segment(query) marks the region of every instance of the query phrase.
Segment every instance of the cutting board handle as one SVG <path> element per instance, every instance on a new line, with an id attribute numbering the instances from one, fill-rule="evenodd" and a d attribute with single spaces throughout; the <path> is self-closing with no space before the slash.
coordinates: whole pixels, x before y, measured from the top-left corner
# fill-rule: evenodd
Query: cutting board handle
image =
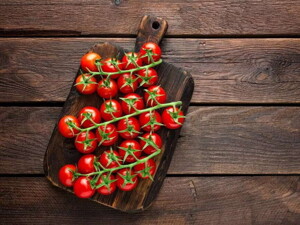
<path id="1" fill-rule="evenodd" d="M 166 32 L 168 28 L 168 24 L 167 21 L 161 18 L 147 15 L 142 18 L 142 19 L 139 26 L 135 46 L 135 52 L 138 52 L 143 44 L 147 42 L 153 42 L 159 44 L 161 40 Z"/>

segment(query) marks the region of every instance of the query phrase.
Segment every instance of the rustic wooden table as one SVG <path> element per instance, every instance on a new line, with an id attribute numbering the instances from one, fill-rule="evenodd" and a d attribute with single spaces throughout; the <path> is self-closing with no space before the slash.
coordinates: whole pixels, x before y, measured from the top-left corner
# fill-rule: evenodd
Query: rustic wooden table
<path id="1" fill-rule="evenodd" d="M 95 0 L 82 1 L 68 0 L 3 0 L 0 4 L 0 129 L 0 224 L 220 224 L 300 224 L 300 42 L 300 0 L 281 1 L 273 0 L 251 1 L 247 0 L 163 1 L 117 0 L 113 1 Z M 137 27 L 144 13 L 162 17 L 169 22 L 169 30 L 162 44 L 165 60 L 190 71 L 195 79 L 195 89 L 187 120 L 184 126 L 165 182 L 156 200 L 150 209 L 138 214 L 126 214 L 74 196 L 52 186 L 43 176 L 43 157 L 53 128 L 73 81 L 81 54 L 96 42 L 111 41 L 129 49 L 133 47 Z"/>

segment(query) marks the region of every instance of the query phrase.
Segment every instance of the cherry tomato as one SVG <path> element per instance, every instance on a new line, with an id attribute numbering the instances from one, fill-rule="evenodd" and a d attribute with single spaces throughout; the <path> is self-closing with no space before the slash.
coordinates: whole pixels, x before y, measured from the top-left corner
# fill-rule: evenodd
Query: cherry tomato
<path id="1" fill-rule="evenodd" d="M 140 50 L 140 56 L 145 64 L 149 64 L 152 63 L 151 58 L 152 57 L 148 57 L 147 52 L 151 52 L 154 54 L 152 55 L 153 61 L 158 61 L 161 57 L 161 50 L 159 46 L 156 43 L 150 42 L 143 44 Z"/>
<path id="2" fill-rule="evenodd" d="M 79 160 L 77 165 L 79 174 L 80 173 L 85 174 L 91 173 L 96 171 L 95 168 L 94 163 L 96 159 L 96 156 L 92 154 L 86 154 L 88 155 L 83 155 Z"/>
<path id="3" fill-rule="evenodd" d="M 96 132 L 96 136 L 99 143 L 99 145 L 108 146 L 110 146 L 114 144 L 118 139 L 118 135 L 117 128 L 112 124 L 108 124 L 105 126 L 101 126 L 97 128 Z"/>
<path id="4" fill-rule="evenodd" d="M 58 176 L 59 180 L 64 186 L 69 187 L 73 186 L 75 181 L 74 174 L 74 173 L 76 170 L 76 169 L 75 165 L 69 164 L 66 165 L 60 168 Z"/>
<path id="5" fill-rule="evenodd" d="M 136 174 L 131 170 L 127 168 L 119 170 L 116 176 L 117 182 L 117 187 L 121 190 L 126 191 L 130 191 L 134 189 L 137 186 L 138 182 L 138 178 Z"/>
<path id="6" fill-rule="evenodd" d="M 122 98 L 122 100 L 121 104 L 123 112 L 126 114 L 131 114 L 137 111 L 135 109 L 139 110 L 144 109 L 145 105 L 144 104 L 143 98 L 139 95 L 135 93 L 131 93 L 126 95 Z"/>
<path id="7" fill-rule="evenodd" d="M 122 164 L 122 160 L 119 158 L 121 158 L 118 152 L 113 150 L 107 150 L 103 152 L 99 158 L 99 161 L 103 167 L 108 168 L 115 168 Z"/>
<path id="8" fill-rule="evenodd" d="M 162 120 L 160 115 L 158 112 L 154 111 L 150 112 L 145 112 L 141 114 L 140 113 L 139 120 L 140 124 L 143 130 L 148 131 L 146 132 L 155 131 L 159 130 L 162 124 L 161 123 Z"/>
<path id="9" fill-rule="evenodd" d="M 127 119 L 122 119 L 118 122 L 117 129 L 120 136 L 125 139 L 133 139 L 139 135 L 140 127 L 139 121 L 135 118 L 134 117 L 130 117 Z"/>
<path id="10" fill-rule="evenodd" d="M 88 72 L 90 71 L 94 72 L 98 72 L 98 69 L 96 65 L 95 64 L 96 60 L 100 60 L 101 58 L 101 56 L 96 53 L 92 52 L 87 52 L 81 59 L 81 67 L 84 71 Z"/>
<path id="11" fill-rule="evenodd" d="M 101 67 L 103 72 L 107 72 L 112 73 L 117 72 L 124 69 L 124 63 L 122 63 L 118 60 L 114 58 L 109 58 L 102 61 L 101 60 L 102 65 Z M 121 75 L 119 74 L 115 74 L 110 76 L 111 79 L 115 79 L 119 77 Z"/>
<path id="12" fill-rule="evenodd" d="M 82 74 L 77 77 L 75 82 L 75 86 L 78 92 L 79 92 L 86 95 L 91 94 L 95 92 L 96 92 L 97 88 L 97 81 L 95 77 L 92 77 L 88 74 Z"/>
<path id="13" fill-rule="evenodd" d="M 98 87 L 97 92 L 99 96 L 103 98 L 108 99 L 112 98 L 116 96 L 118 92 L 118 88 L 117 84 L 114 80 L 110 79 L 103 79 L 98 83 Z"/>
<path id="14" fill-rule="evenodd" d="M 162 145 L 162 140 L 160 136 L 156 133 L 145 133 L 140 141 L 141 148 L 143 149 L 143 152 L 149 155 L 157 151 L 151 144 L 147 144 L 143 139 L 145 139 L 149 140 L 152 144 L 156 145 L 157 148 L 161 149 Z"/>
<path id="15" fill-rule="evenodd" d="M 101 117 L 106 121 L 112 120 L 115 116 L 115 118 L 122 116 L 122 109 L 120 104 L 117 100 L 111 99 L 113 100 L 107 100 L 103 102 L 100 108 Z"/>
<path id="16" fill-rule="evenodd" d="M 85 154 L 91 153 L 96 149 L 97 145 L 97 140 L 94 133 L 91 131 L 87 131 L 89 132 L 82 132 L 79 134 L 77 136 L 75 140 L 75 146 L 78 151 Z"/>
<path id="17" fill-rule="evenodd" d="M 79 113 L 78 119 L 82 127 L 86 128 L 94 126 L 94 123 L 100 123 L 101 121 L 101 116 L 99 110 L 96 108 L 91 106 L 87 106 L 83 108 L 82 108 L 80 112 Z"/>
<path id="18" fill-rule="evenodd" d="M 80 177 L 75 181 L 73 189 L 75 195 L 80 198 L 89 198 L 93 196 L 95 192 L 95 189 L 93 189 L 90 182 L 90 178 L 86 177 Z"/>
<path id="19" fill-rule="evenodd" d="M 174 111 L 174 107 L 169 107 L 165 109 L 164 110 L 162 114 L 162 120 L 165 126 L 169 129 L 177 129 L 182 126 L 182 125 L 184 121 L 184 117 L 183 112 L 179 109 L 175 107 L 175 109 Z"/>
<path id="20" fill-rule="evenodd" d="M 139 79 L 138 80 L 141 86 L 145 87 L 149 87 L 156 84 L 158 81 L 158 75 L 155 69 L 151 68 L 147 69 L 149 70 L 143 69 L 138 71 L 137 74 L 139 75 Z"/>
<path id="21" fill-rule="evenodd" d="M 104 173 L 99 179 L 96 184 L 99 185 L 103 185 L 97 189 L 97 192 L 103 195 L 109 195 L 116 191 L 116 180 L 114 175 L 112 173 L 110 176 L 106 173 Z"/>
<path id="22" fill-rule="evenodd" d="M 155 86 L 155 85 L 150 87 L 146 90 L 145 91 L 144 98 L 147 105 L 151 107 L 157 105 L 157 101 L 158 102 L 161 104 L 162 104 L 166 102 L 166 94 L 165 90 L 161 87 L 159 86 Z"/>
<path id="23" fill-rule="evenodd" d="M 136 161 L 136 158 L 140 157 L 141 153 L 142 153 L 140 144 L 135 140 L 124 140 L 119 147 L 119 154 L 123 160 L 123 161 L 131 163 Z"/>
<path id="24" fill-rule="evenodd" d="M 62 117 L 59 122 L 58 125 L 58 129 L 61 134 L 65 137 L 68 138 L 73 138 L 78 132 L 79 134 L 79 130 L 78 130 L 72 126 L 80 127 L 79 122 L 77 118 L 71 115 L 67 115 L 63 117 Z"/>
<path id="25" fill-rule="evenodd" d="M 138 164 L 135 167 L 134 165 L 134 170 L 138 175 L 139 177 L 144 179 L 151 178 L 153 181 L 153 176 L 155 173 L 156 169 L 156 165 L 155 161 L 151 158 L 152 159 L 148 159 L 146 162 Z M 139 159 L 141 159 L 145 158 L 144 156 Z"/>
<path id="26" fill-rule="evenodd" d="M 124 73 L 118 78 L 117 82 L 120 92 L 124 93 L 125 94 L 135 92 L 135 91 L 138 87 L 138 79 L 135 75 L 128 73 Z"/>
<path id="27" fill-rule="evenodd" d="M 130 53 L 125 53 L 124 57 L 122 59 L 122 63 L 124 63 L 124 69 L 126 70 L 133 69 L 137 67 L 136 65 L 141 66 L 143 62 L 141 58 L 139 58 L 138 54 L 133 52 L 128 52 Z"/>

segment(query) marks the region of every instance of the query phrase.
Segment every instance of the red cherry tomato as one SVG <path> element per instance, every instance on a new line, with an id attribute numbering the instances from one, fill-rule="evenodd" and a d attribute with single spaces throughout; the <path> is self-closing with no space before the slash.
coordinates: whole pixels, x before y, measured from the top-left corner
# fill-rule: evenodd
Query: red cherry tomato
<path id="1" fill-rule="evenodd" d="M 112 120 L 115 116 L 115 118 L 122 116 L 122 109 L 120 104 L 117 100 L 111 99 L 113 100 L 107 100 L 103 102 L 100 108 L 101 117 L 106 121 Z"/>
<path id="2" fill-rule="evenodd" d="M 88 155 L 83 155 L 79 160 L 77 165 L 79 174 L 80 173 L 85 174 L 91 173 L 96 171 L 95 168 L 94 163 L 96 159 L 96 156 L 92 154 L 86 154 Z"/>
<path id="3" fill-rule="evenodd" d="M 67 115 L 63 117 L 62 117 L 59 122 L 58 125 L 58 129 L 61 134 L 65 137 L 68 138 L 73 138 L 78 132 L 79 134 L 79 130 L 76 129 L 72 126 L 80 127 L 79 122 L 77 118 L 71 115 Z"/>
<path id="4" fill-rule="evenodd" d="M 135 167 L 134 165 L 134 170 L 138 175 L 139 177 L 144 179 L 151 178 L 153 179 L 153 175 L 155 174 L 156 169 L 156 165 L 155 161 L 151 158 L 152 159 L 148 159 L 146 162 L 138 164 Z M 139 159 L 141 159 L 145 158 L 144 156 Z"/>
<path id="5" fill-rule="evenodd" d="M 145 131 L 149 132 L 151 131 L 155 131 L 159 130 L 162 124 L 161 125 L 162 120 L 160 115 L 158 112 L 154 111 L 150 112 L 145 112 L 141 114 L 140 113 L 139 120 L 140 124 L 142 129 Z"/>
<path id="6" fill-rule="evenodd" d="M 91 106 L 87 106 L 83 108 L 82 108 L 80 112 L 79 113 L 78 119 L 82 127 L 86 128 L 94 126 L 94 123 L 100 123 L 101 121 L 101 116 L 99 110 L 96 108 Z"/>
<path id="7" fill-rule="evenodd" d="M 112 173 L 110 176 L 106 173 L 104 173 L 99 179 L 96 184 L 99 185 L 104 185 L 97 189 L 97 192 L 103 195 L 109 195 L 116 191 L 116 180 L 114 175 Z"/>
<path id="8" fill-rule="evenodd" d="M 95 77 L 92 77 L 88 74 L 82 74 L 77 77 L 75 82 L 75 86 L 78 92 L 79 92 L 86 95 L 94 93 L 97 89 L 97 81 Z"/>
<path id="9" fill-rule="evenodd" d="M 112 73 L 117 72 L 124 69 L 124 63 L 122 63 L 118 60 L 114 58 L 109 58 L 102 61 L 101 60 L 102 65 L 101 67 L 103 72 L 105 72 Z M 110 76 L 111 79 L 115 79 L 119 77 L 121 75 L 119 74 L 115 74 Z"/>
<path id="10" fill-rule="evenodd" d="M 144 104 L 143 98 L 139 95 L 135 93 L 131 93 L 126 95 L 122 98 L 122 100 L 121 104 L 123 112 L 126 114 L 131 114 L 135 112 L 137 111 L 134 109 L 140 110 L 144 109 L 145 105 Z"/>
<path id="11" fill-rule="evenodd" d="M 161 104 L 162 104 L 166 102 L 166 94 L 165 90 L 161 87 L 159 86 L 155 86 L 155 85 L 150 87 L 146 90 L 145 91 L 144 98 L 147 105 L 151 107 L 157 105 L 157 101 L 158 102 Z"/>
<path id="12" fill-rule="evenodd" d="M 120 92 L 124 93 L 125 94 L 135 92 L 138 87 L 138 79 L 135 75 L 127 73 L 124 73 L 119 77 L 117 82 Z"/>
<path id="13" fill-rule="evenodd" d="M 118 152 L 113 150 L 107 150 L 103 152 L 99 158 L 99 161 L 103 167 L 108 168 L 115 168 L 122 164 L 122 160 L 119 158 L 121 158 Z"/>
<path id="14" fill-rule="evenodd" d="M 143 62 L 141 58 L 139 58 L 138 54 L 133 52 L 128 52 L 130 53 L 126 53 L 122 59 L 122 63 L 124 63 L 124 69 L 126 70 L 133 69 L 137 67 L 136 65 L 141 66 Z"/>
<path id="15" fill-rule="evenodd" d="M 118 92 L 118 88 L 117 84 L 114 80 L 110 79 L 103 79 L 98 83 L 98 87 L 97 92 L 99 96 L 103 98 L 108 99 L 112 98 L 116 96 Z"/>
<path id="16" fill-rule="evenodd" d="M 73 188 L 74 193 L 77 197 L 82 198 L 89 198 L 93 196 L 95 192 L 95 189 L 93 189 L 90 182 L 90 178 L 86 177 L 79 177 L 75 182 Z"/>
<path id="17" fill-rule="evenodd" d="M 121 190 L 126 191 L 130 191 L 134 189 L 137 186 L 138 182 L 138 178 L 135 173 L 131 170 L 127 168 L 125 169 L 123 169 L 119 170 L 116 176 L 117 182 L 117 187 Z"/>
<path id="18" fill-rule="evenodd" d="M 96 72 L 99 70 L 95 64 L 96 60 L 100 60 L 101 58 L 101 56 L 96 53 L 92 52 L 88 52 L 88 53 L 84 55 L 81 59 L 81 67 L 84 71 L 89 72 L 89 71 Z"/>
<path id="19" fill-rule="evenodd" d="M 78 151 L 82 153 L 87 154 L 91 153 L 96 149 L 97 145 L 97 140 L 94 133 L 91 131 L 87 131 L 89 132 L 82 132 L 79 134 L 77 136 L 75 140 L 75 146 Z"/>
<path id="20" fill-rule="evenodd" d="M 137 73 L 139 77 L 138 82 L 139 82 L 141 86 L 145 87 L 149 87 L 156 84 L 158 81 L 158 75 L 155 69 L 151 68 L 147 69 L 149 70 L 143 69 L 138 71 Z"/>
<path id="21" fill-rule="evenodd" d="M 68 187 L 72 187 L 75 181 L 74 177 L 74 173 L 76 170 L 76 169 L 75 165 L 69 164 L 66 165 L 60 168 L 58 175 L 59 180 L 64 186 Z"/>
<path id="22" fill-rule="evenodd" d="M 117 128 L 112 124 L 108 124 L 105 126 L 101 126 L 97 128 L 96 132 L 96 136 L 99 143 L 99 145 L 108 146 L 110 146 L 114 144 L 118 139 L 118 135 Z"/>
<path id="23" fill-rule="evenodd" d="M 145 64 L 149 64 L 152 63 L 151 58 L 152 57 L 148 57 L 147 52 L 151 52 L 154 54 L 152 55 L 153 61 L 158 61 L 161 57 L 161 50 L 159 46 L 156 43 L 150 42 L 143 44 L 140 50 L 140 56 Z"/>
<path id="24" fill-rule="evenodd" d="M 169 129 L 177 129 L 182 126 L 182 125 L 184 121 L 184 116 L 183 112 L 179 109 L 175 107 L 175 111 L 173 107 L 169 107 L 165 109 L 164 110 L 162 114 L 162 120 L 165 126 Z"/>
<path id="25" fill-rule="evenodd" d="M 130 117 L 127 119 L 122 119 L 118 122 L 117 129 L 120 136 L 125 139 L 133 139 L 139 135 L 140 127 L 139 121 L 135 118 L 134 117 Z"/>
<path id="26" fill-rule="evenodd" d="M 131 163 L 136 161 L 136 158 L 140 157 L 141 153 L 142 153 L 140 144 L 135 140 L 124 140 L 119 147 L 119 154 L 123 160 L 123 161 Z"/>
<path id="27" fill-rule="evenodd" d="M 162 140 L 160 136 L 156 133 L 146 133 L 141 137 L 149 140 L 152 144 L 156 145 L 157 148 L 161 149 L 162 145 Z M 143 140 L 141 138 L 140 143 L 141 147 L 143 150 L 143 152 L 149 155 L 157 151 L 153 146 L 148 144 Z"/>

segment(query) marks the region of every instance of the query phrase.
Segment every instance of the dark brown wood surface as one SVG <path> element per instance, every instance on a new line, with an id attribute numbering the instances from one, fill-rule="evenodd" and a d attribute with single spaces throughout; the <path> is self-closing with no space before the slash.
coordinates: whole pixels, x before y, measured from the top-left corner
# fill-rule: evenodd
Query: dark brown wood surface
<path id="1" fill-rule="evenodd" d="M 192 101 L 194 103 L 300 103 L 300 78 L 299 74 L 300 62 L 300 39 L 289 39 L 211 39 L 172 39 L 163 39 L 162 45 L 165 61 L 188 70 L 193 76 L 195 83 L 195 88 Z M 40 38 L 0 38 L 0 88 L 0 102 L 18 102 L 65 101 L 77 70 L 80 57 L 93 44 L 109 40 L 127 49 L 133 49 L 135 40 L 131 38 Z"/>
<path id="2" fill-rule="evenodd" d="M 300 174 L 300 107 L 223 107 L 195 107 L 190 107 L 186 122 L 181 131 L 168 174 L 294 174 Z M 1 130 L 7 131 L 0 135 L 0 174 L 43 174 L 42 161 L 43 155 L 55 124 L 59 117 L 62 108 L 56 107 L 0 107 Z M 10 136 L 15 131 L 15 137 Z"/>
<path id="3" fill-rule="evenodd" d="M 170 26 L 168 33 L 170 35 L 183 36 L 181 35 L 198 36 L 208 35 L 211 36 L 245 35 L 249 36 L 254 35 L 300 35 L 300 19 L 299 15 L 300 7 L 300 2 L 296 0 L 267 0 L 259 1 L 243 0 L 239 1 L 233 0 L 205 0 L 207 1 L 195 0 L 191 1 L 185 0 L 168 0 L 164 1 L 158 0 L 145 1 L 135 0 L 91 0 L 85 1 L 63 0 L 29 0 L 25 1 L 19 0 L 2 0 L 0 4 L 1 11 L 6 13 L 0 13 L 0 34 L 5 36 L 16 35 L 53 35 L 64 36 L 94 35 L 108 36 L 121 35 L 135 35 L 140 20 L 143 15 L 158 15 L 168 21 Z"/>
<path id="4" fill-rule="evenodd" d="M 31 177 L 23 178 L 0 178 L 0 217 L 3 224 L 85 224 L 123 224 L 138 225 L 142 224 L 149 225 L 157 224 L 178 225 L 190 225 L 207 224 L 211 225 L 230 224 L 254 225 L 258 224 L 287 225 L 298 225 L 300 218 L 299 210 L 300 206 L 299 195 L 299 177 L 293 176 L 289 177 L 285 176 L 241 177 L 229 177 L 167 177 L 155 202 L 148 210 L 135 214 L 128 214 L 114 210 L 96 203 L 76 198 L 71 194 L 54 187 L 42 177 L 35 178 Z"/>
<path id="5" fill-rule="evenodd" d="M 299 174 L 300 114 L 299 70 L 300 56 L 300 0 L 281 1 L 275 0 L 250 1 L 220 0 L 193 1 L 179 0 L 155 1 L 123 0 L 91 0 L 85 1 L 63 0 L 38 1 L 5 0 L 0 3 L 0 101 L 0 224 L 189 224 L 262 225 L 271 224 L 298 225 L 300 220 Z M 195 90 L 187 121 L 183 128 L 164 184 L 157 198 L 149 209 L 141 213 L 129 215 L 89 201 L 77 199 L 73 195 L 52 186 L 43 176 L 42 162 L 44 153 L 56 120 L 70 88 L 82 53 L 96 42 L 110 41 L 128 49 L 133 49 L 138 25 L 144 13 L 162 17 L 169 21 L 169 29 L 161 45 L 166 61 L 190 71 L 195 81 Z"/>

